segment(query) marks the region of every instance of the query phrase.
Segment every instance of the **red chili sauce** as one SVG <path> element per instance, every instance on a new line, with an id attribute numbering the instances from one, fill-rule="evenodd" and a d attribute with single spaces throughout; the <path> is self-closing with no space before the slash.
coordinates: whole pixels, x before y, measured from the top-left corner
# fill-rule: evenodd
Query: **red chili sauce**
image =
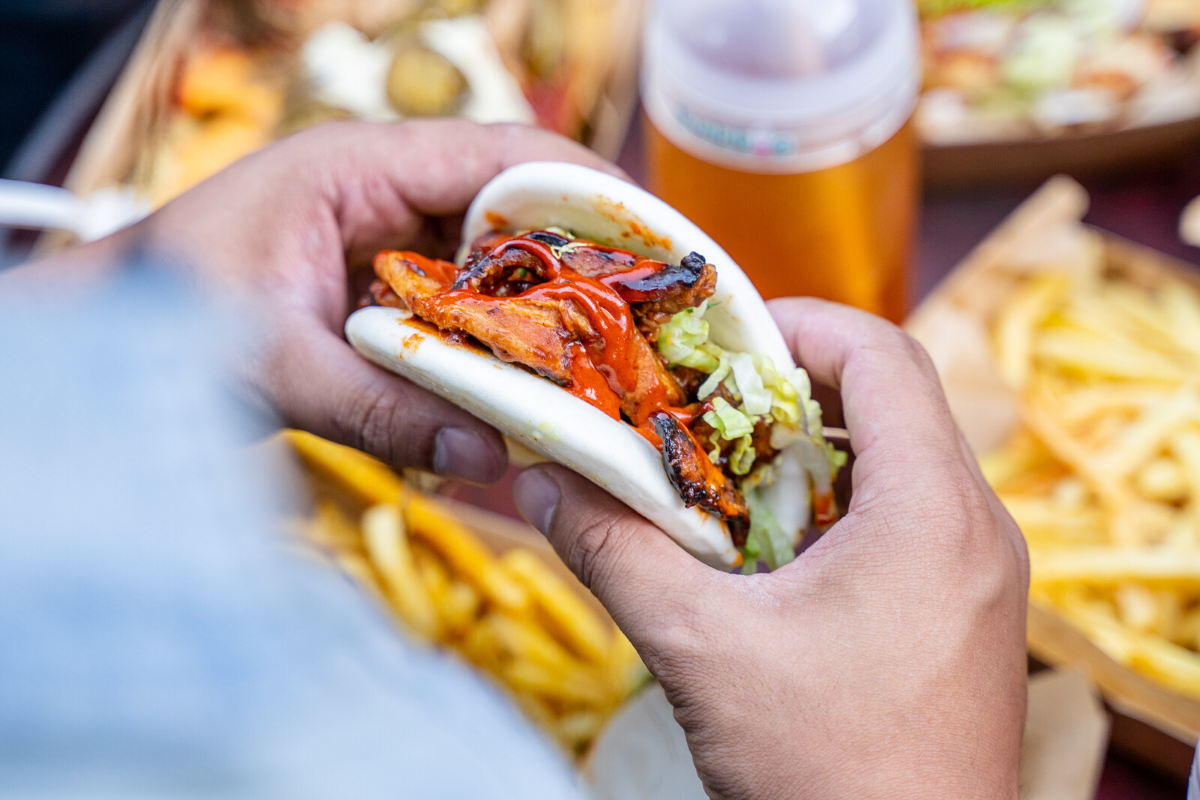
<path id="1" fill-rule="evenodd" d="M 496 259 L 509 249 L 516 248 L 533 255 L 543 264 L 546 280 L 514 296 L 533 300 L 572 301 L 583 311 L 598 336 L 591 340 L 570 345 L 572 385 L 563 388 L 619 421 L 621 398 L 637 386 L 637 365 L 631 338 L 639 335 L 629 304 L 649 299 L 645 293 L 616 286 L 650 276 L 664 268 L 664 263 L 614 248 L 574 243 L 575 248 L 591 248 L 605 253 L 612 261 L 629 264 L 628 268 L 599 278 L 587 277 L 565 265 L 548 245 L 522 235 L 505 238 L 494 244 L 488 255 Z M 631 414 L 630 423 L 660 450 L 661 440 L 647 420 L 655 413 L 664 410 L 688 427 L 699 411 L 670 406 L 667 387 L 656 382 Z M 491 297 L 467 287 L 457 289 L 449 288 L 430 299 L 436 305 L 454 306 L 465 303 L 491 305 L 503 304 L 510 297 Z M 428 259 L 414 253 L 404 253 L 404 258 L 414 263 L 428 275 L 449 286 L 453 284 L 460 273 L 459 267 L 445 261 Z"/>

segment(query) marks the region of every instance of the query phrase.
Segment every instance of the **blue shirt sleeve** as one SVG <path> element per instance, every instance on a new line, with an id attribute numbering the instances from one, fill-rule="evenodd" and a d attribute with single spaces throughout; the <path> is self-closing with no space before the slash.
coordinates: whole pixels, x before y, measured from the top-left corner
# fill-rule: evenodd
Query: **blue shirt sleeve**
<path id="1" fill-rule="evenodd" d="M 574 769 L 494 689 L 449 657 L 406 644 L 389 620 L 337 573 L 289 548 L 276 529 L 289 490 L 274 472 L 248 462 L 243 445 L 269 426 L 239 406 L 229 385 L 232 320 L 247 317 L 200 308 L 183 288 L 150 268 L 129 270 L 101 293 L 40 303 L 0 304 L 0 649 L 0 797 L 128 797 L 155 796 L 245 798 L 571 798 L 583 796 Z"/>

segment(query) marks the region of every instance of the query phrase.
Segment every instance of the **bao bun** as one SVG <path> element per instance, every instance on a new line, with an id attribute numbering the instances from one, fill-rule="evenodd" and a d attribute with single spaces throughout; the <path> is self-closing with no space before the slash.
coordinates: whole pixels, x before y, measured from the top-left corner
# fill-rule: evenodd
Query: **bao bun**
<path id="1" fill-rule="evenodd" d="M 712 565 L 728 567 L 741 562 L 723 522 L 697 509 L 685 507 L 666 475 L 659 452 L 630 426 L 615 420 L 551 382 L 479 349 L 445 342 L 425 327 L 407 321 L 408 313 L 394 308 L 370 307 L 355 312 L 346 323 L 346 334 L 352 346 L 369 360 L 462 407 L 526 447 L 585 476 L 650 520 L 696 557 Z M 464 244 L 492 229 L 515 231 L 560 227 L 582 238 L 675 264 L 690 252 L 698 252 L 718 270 L 714 304 L 706 313 L 711 339 L 724 349 L 769 355 L 781 371 L 795 364 L 763 301 L 745 274 L 709 236 L 671 207 L 640 188 L 605 173 L 566 163 L 530 162 L 506 170 L 486 185 L 470 206 L 463 227 Z M 807 478 L 787 471 L 796 484 L 772 493 L 804 507 L 802 526 L 807 519 Z M 778 508 L 776 516 L 788 519 L 798 515 Z"/>

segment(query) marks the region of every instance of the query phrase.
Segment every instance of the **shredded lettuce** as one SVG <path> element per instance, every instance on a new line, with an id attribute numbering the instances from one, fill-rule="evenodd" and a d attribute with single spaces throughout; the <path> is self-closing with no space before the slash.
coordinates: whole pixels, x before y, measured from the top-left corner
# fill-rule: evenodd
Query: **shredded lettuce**
<path id="1" fill-rule="evenodd" d="M 697 394 L 699 399 L 704 400 L 713 394 L 730 373 L 731 369 L 731 364 L 726 354 L 722 352 L 718 361 L 718 365 L 705 381 L 699 386 Z"/>
<path id="2" fill-rule="evenodd" d="M 745 493 L 750 515 L 751 527 L 747 542 L 752 538 L 756 541 L 762 559 L 772 571 L 795 559 L 791 537 L 784 532 L 775 519 L 770 509 L 757 490 Z"/>
<path id="3" fill-rule="evenodd" d="M 703 417 L 704 421 L 717 430 L 722 438 L 726 440 L 732 440 L 739 439 L 752 433 L 754 424 L 751 418 L 731 405 L 720 396 L 713 400 L 713 410 L 705 413 Z"/>
<path id="4" fill-rule="evenodd" d="M 759 544 L 758 539 L 752 526 L 752 530 L 748 533 L 745 545 L 740 550 L 743 556 L 742 573 L 746 575 L 751 575 L 757 573 L 762 550 Z"/>
<path id="5" fill-rule="evenodd" d="M 745 353 L 737 353 L 730 356 L 731 369 L 741 398 L 744 411 L 751 416 L 761 416 L 770 413 L 773 401 L 773 394 L 764 386 L 764 382 L 750 355 Z"/>
<path id="6" fill-rule="evenodd" d="M 1036 91 L 1068 85 L 1081 55 L 1082 43 L 1072 21 L 1058 15 L 1036 14 L 1028 18 L 1022 26 L 1019 37 L 1000 67 L 1001 76 L 1011 86 L 1024 91 Z"/>
<path id="7" fill-rule="evenodd" d="M 753 438 L 751 434 L 746 434 L 739 439 L 730 459 L 731 470 L 736 476 L 748 475 L 755 460 L 756 454 L 753 444 Z"/>
<path id="8" fill-rule="evenodd" d="M 715 464 L 726 452 L 730 469 L 748 502 L 751 526 L 743 551 L 745 572 L 756 572 L 760 558 L 773 570 L 793 559 L 793 532 L 784 532 L 761 493 L 775 480 L 773 464 L 757 464 L 753 433 L 755 425 L 764 420 L 770 425 L 770 444 L 779 451 L 790 450 L 805 480 L 801 491 L 828 492 L 839 468 L 845 465 L 846 456 L 832 447 L 823 437 L 821 406 L 813 398 L 809 374 L 802 368 L 780 371 L 768 356 L 727 351 L 709 340 L 709 324 L 702 316 L 709 305 L 679 312 L 660 328 L 656 346 L 669 365 L 690 367 L 708 375 L 697 390 L 699 400 L 711 400 L 711 409 L 702 417 L 714 430 L 707 443 L 709 457 Z M 721 396 L 712 396 L 723 387 Z"/>
<path id="9" fill-rule="evenodd" d="M 831 442 L 825 440 L 825 447 L 828 461 L 830 465 L 833 479 L 836 479 L 837 474 L 840 469 L 845 466 L 848 461 L 848 454 L 843 451 L 837 450 Z"/>
<path id="10" fill-rule="evenodd" d="M 660 353 L 667 358 L 669 366 L 683 366 L 711 373 L 718 368 L 719 359 L 702 347 L 707 341 L 709 333 L 709 324 L 702 318 L 705 305 L 676 313 L 659 331 L 658 348 Z"/>

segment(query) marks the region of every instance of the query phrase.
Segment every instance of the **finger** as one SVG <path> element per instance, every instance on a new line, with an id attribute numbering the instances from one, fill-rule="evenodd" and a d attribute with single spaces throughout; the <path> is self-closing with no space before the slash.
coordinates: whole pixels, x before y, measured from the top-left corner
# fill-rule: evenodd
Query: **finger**
<path id="1" fill-rule="evenodd" d="M 314 322 L 280 349 L 257 379 L 269 397 L 276 399 L 288 424 L 369 453 L 396 467 L 414 467 L 475 483 L 490 483 L 502 477 L 508 460 L 501 435 L 466 412 L 412 384 L 365 361 L 333 333 Z"/>
<path id="2" fill-rule="evenodd" d="M 540 129 L 518 125 L 481 125 L 462 120 L 419 120 L 385 125 L 364 123 L 325 126 L 298 137 L 294 147 L 307 149 L 315 158 L 319 154 L 329 161 L 321 190 L 329 200 L 339 224 L 350 262 L 367 257 L 383 247 L 408 246 L 406 242 L 420 232 L 423 217 L 452 215 L 464 211 L 483 185 L 509 166 L 533 160 L 568 161 L 625 177 L 616 167 L 572 140 Z"/>
<path id="3" fill-rule="evenodd" d="M 948 460 L 961 463 L 962 456 L 958 446 L 958 433 L 932 362 L 921 346 L 898 327 L 878 317 L 853 308 L 810 298 L 792 298 L 770 302 L 769 307 L 795 357 L 809 370 L 813 380 L 839 388 L 845 420 L 858 461 L 868 467 L 874 450 L 876 457 L 884 453 L 891 462 L 910 465 L 914 474 L 927 474 Z"/>
<path id="4" fill-rule="evenodd" d="M 688 599 L 696 597 L 711 580 L 724 576 L 694 559 L 656 527 L 592 483 L 563 467 L 548 464 L 532 467 L 519 474 L 514 484 L 514 500 L 525 519 L 544 533 L 568 567 L 592 591 L 635 645 L 651 639 L 655 620 L 696 605 Z"/>

